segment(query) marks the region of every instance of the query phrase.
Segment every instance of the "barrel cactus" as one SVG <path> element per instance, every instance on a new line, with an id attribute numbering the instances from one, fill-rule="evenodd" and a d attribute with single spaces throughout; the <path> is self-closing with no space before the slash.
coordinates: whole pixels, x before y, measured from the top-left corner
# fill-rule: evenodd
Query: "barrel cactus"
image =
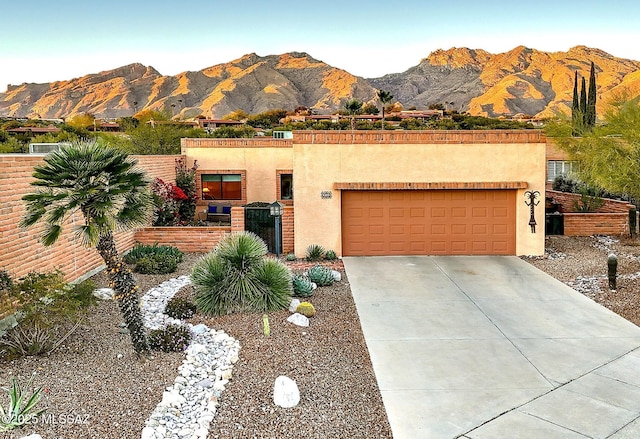
<path id="1" fill-rule="evenodd" d="M 301 302 L 296 309 L 296 312 L 310 318 L 314 316 L 316 312 L 314 306 L 309 302 Z"/>
<path id="2" fill-rule="evenodd" d="M 300 297 L 309 297 L 313 295 L 313 291 L 314 289 L 313 284 L 306 276 L 298 275 L 294 275 L 292 282 L 293 287 L 294 295 Z"/>
<path id="3" fill-rule="evenodd" d="M 334 279 L 333 274 L 329 268 L 320 265 L 316 265 L 308 271 L 307 276 L 311 282 L 315 283 L 319 286 L 328 286 L 334 283 Z"/>

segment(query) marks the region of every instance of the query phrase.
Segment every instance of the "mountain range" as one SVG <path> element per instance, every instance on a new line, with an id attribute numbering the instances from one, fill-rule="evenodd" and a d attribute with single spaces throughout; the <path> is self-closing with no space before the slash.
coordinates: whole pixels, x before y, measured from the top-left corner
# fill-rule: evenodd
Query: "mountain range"
<path id="1" fill-rule="evenodd" d="M 311 108 L 321 115 L 341 109 L 347 99 L 354 98 L 366 103 L 379 104 L 376 97 L 377 90 L 388 90 L 404 108 L 425 109 L 431 104 L 442 103 L 446 108 L 490 117 L 523 114 L 540 117 L 551 116 L 557 112 L 569 113 L 572 100 L 574 73 L 588 78 L 591 61 L 595 64 L 597 78 L 598 114 L 602 114 L 609 99 L 618 93 L 625 92 L 632 96 L 640 95 L 640 62 L 613 56 L 599 49 L 577 46 L 565 52 L 546 52 L 520 46 L 504 53 L 492 54 L 481 49 L 456 48 L 435 51 L 416 65 L 401 73 L 391 73 L 378 78 L 363 78 L 329 65 L 303 52 L 292 52 L 279 55 L 259 56 L 253 53 L 230 62 L 171 76 L 162 75 L 152 67 L 137 63 L 73 79 L 40 84 L 28 83 L 9 85 L 4 93 L 0 93 L 0 116 L 55 118 L 67 117 L 88 112 L 103 119 L 130 116 L 144 109 L 166 109 L 185 119 L 199 115 L 212 118 L 220 118 L 239 109 L 251 114 L 277 109 L 292 110 L 299 106 Z"/>

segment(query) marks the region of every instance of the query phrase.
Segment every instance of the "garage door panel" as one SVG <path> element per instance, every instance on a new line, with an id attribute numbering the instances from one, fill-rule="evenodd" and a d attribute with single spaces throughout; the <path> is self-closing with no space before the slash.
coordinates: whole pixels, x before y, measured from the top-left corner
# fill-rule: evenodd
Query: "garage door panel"
<path id="1" fill-rule="evenodd" d="M 488 211 L 486 207 L 473 207 L 472 210 L 472 216 L 476 218 L 486 218 L 488 215 Z"/>
<path id="2" fill-rule="evenodd" d="M 342 191 L 343 255 L 438 254 L 515 254 L 515 190 L 441 190 L 399 191 Z"/>
<path id="3" fill-rule="evenodd" d="M 475 235 L 486 235 L 488 230 L 488 226 L 485 224 L 473 224 L 472 227 L 472 234 Z"/>

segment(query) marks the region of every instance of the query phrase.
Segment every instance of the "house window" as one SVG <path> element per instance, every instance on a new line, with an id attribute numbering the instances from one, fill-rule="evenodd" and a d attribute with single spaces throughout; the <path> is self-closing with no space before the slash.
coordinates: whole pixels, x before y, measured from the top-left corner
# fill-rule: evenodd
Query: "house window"
<path id="1" fill-rule="evenodd" d="M 293 178 L 292 174 L 280 174 L 280 199 L 285 200 L 293 200 Z"/>
<path id="2" fill-rule="evenodd" d="M 207 200 L 242 200 L 242 181 L 241 174 L 201 174 L 202 190 L 202 199 Z"/>
<path id="3" fill-rule="evenodd" d="M 549 160 L 547 164 L 548 164 L 547 179 L 549 181 L 554 181 L 556 177 L 561 175 L 566 176 L 570 176 L 578 171 L 578 161 L 550 160 Z"/>

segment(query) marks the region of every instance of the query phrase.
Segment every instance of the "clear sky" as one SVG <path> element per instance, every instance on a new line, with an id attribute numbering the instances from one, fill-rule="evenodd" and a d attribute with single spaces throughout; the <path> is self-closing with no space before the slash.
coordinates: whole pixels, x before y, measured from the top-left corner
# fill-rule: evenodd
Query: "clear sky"
<path id="1" fill-rule="evenodd" d="M 0 91 L 5 91 L 7 84 L 66 80 L 137 62 L 152 66 L 162 74 L 172 75 L 189 70 L 193 71 L 233 60 L 252 52 L 262 56 L 293 51 L 306 52 L 315 58 L 359 76 L 367 78 L 405 71 L 435 50 L 456 47 L 481 48 L 493 53 L 501 53 L 520 45 L 546 51 L 565 51 L 578 44 L 598 48 L 618 57 L 640 60 L 640 0 L 547 0 L 510 2 L 504 1 L 430 0 L 306 1 L 253 0 L 245 1 L 191 0 L 183 2 L 172 0 L 139 0 L 96 2 L 31 0 L 18 2 L 1 2 L 2 24 L 0 28 Z"/>

